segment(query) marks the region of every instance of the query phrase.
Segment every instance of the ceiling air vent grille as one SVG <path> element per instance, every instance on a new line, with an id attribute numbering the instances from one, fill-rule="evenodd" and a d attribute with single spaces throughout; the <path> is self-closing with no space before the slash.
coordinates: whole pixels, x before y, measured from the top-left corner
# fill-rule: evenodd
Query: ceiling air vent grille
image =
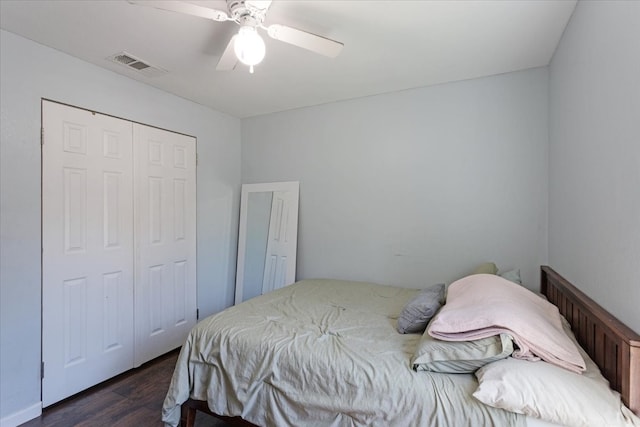
<path id="1" fill-rule="evenodd" d="M 126 67 L 134 70 L 149 77 L 153 77 L 161 75 L 167 73 L 167 71 L 158 67 L 153 66 L 143 61 L 136 57 L 125 52 L 121 52 L 108 57 L 107 59 L 113 62 Z"/>

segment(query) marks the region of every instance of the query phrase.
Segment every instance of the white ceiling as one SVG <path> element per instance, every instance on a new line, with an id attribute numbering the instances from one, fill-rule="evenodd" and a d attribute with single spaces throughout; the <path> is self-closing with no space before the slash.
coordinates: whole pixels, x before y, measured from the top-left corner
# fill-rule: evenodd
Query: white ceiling
<path id="1" fill-rule="evenodd" d="M 0 0 L 0 26 L 4 29 L 131 78 L 240 118 L 312 105 L 548 65 L 577 0 L 387 1 L 274 0 L 264 24 L 281 23 L 343 42 L 345 47 L 337 58 L 331 59 L 264 37 L 268 54 L 252 75 L 242 64 L 229 72 L 215 71 L 216 64 L 228 41 L 238 28 L 234 22 L 220 23 L 199 18 L 130 4 L 124 0 L 89 1 Z M 169 72 L 159 77 L 149 77 L 120 65 L 109 62 L 106 58 L 122 50 Z M 226 11 L 225 1 L 219 0 L 198 3 Z"/>

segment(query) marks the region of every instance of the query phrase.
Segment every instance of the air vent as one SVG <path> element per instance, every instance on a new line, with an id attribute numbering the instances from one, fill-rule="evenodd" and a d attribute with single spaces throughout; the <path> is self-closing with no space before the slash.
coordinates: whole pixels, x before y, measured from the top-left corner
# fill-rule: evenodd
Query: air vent
<path id="1" fill-rule="evenodd" d="M 167 71 L 158 67 L 153 66 L 130 54 L 125 52 L 121 52 L 108 57 L 107 59 L 118 64 L 134 70 L 149 77 L 155 77 L 167 73 Z"/>
<path id="2" fill-rule="evenodd" d="M 140 71 L 146 69 L 151 67 L 147 64 L 139 61 L 137 61 L 130 64 L 127 64 L 127 65 Z"/>

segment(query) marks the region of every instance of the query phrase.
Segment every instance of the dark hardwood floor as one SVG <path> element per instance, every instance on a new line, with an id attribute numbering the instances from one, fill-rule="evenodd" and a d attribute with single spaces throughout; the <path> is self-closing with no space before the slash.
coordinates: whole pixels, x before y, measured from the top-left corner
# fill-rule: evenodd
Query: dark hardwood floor
<path id="1" fill-rule="evenodd" d="M 179 351 L 174 351 L 145 364 L 138 368 L 127 372 L 49 407 L 44 410 L 41 416 L 22 425 L 24 427 L 71 427 L 75 426 L 90 427 L 162 427 L 161 412 L 162 404 L 168 388 Z M 196 427 L 227 427 L 229 424 L 203 413 L 199 412 L 196 421 Z"/>

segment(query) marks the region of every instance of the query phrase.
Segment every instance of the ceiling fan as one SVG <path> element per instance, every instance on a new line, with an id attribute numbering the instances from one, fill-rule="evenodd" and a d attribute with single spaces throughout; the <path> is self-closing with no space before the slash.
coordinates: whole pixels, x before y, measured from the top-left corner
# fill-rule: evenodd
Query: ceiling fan
<path id="1" fill-rule="evenodd" d="M 226 0 L 227 6 L 227 11 L 213 9 L 191 1 L 169 0 L 127 0 L 132 4 L 154 7 L 158 9 L 182 13 L 221 22 L 228 21 L 233 21 L 240 26 L 239 32 L 232 37 L 217 64 L 216 70 L 225 71 L 234 69 L 238 61 L 250 66 L 250 72 L 253 73 L 253 67 L 262 61 L 265 55 L 265 45 L 257 30 L 265 30 L 270 37 L 311 51 L 329 57 L 336 57 L 341 51 L 343 44 L 337 41 L 281 24 L 264 25 L 265 18 L 272 1 L 268 0 Z"/>

